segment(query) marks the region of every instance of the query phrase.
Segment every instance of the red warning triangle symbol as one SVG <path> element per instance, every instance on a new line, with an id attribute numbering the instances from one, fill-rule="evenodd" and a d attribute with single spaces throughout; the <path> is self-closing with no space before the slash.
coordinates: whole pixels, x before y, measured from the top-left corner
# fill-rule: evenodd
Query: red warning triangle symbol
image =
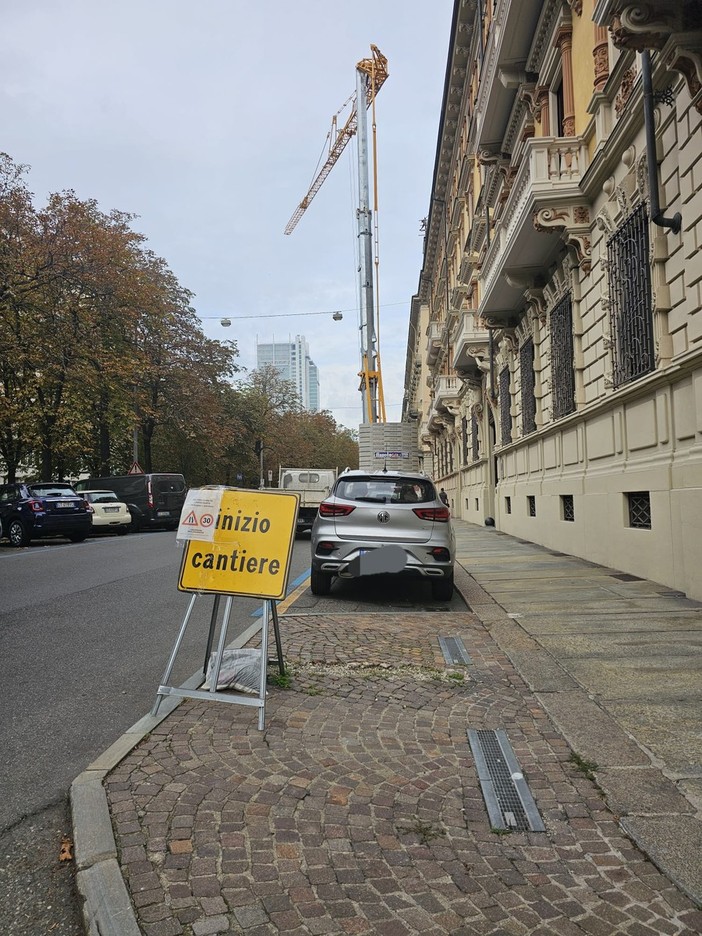
<path id="1" fill-rule="evenodd" d="M 187 525 L 198 526 L 199 522 L 197 516 L 193 510 L 181 521 L 183 525 Z"/>

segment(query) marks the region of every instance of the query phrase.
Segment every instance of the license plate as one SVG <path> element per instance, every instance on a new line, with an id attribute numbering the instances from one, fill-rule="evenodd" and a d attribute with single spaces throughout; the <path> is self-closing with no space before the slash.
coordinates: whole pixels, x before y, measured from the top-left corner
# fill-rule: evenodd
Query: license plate
<path id="1" fill-rule="evenodd" d="M 71 508 L 74 506 L 72 501 L 58 501 L 56 505 L 58 509 L 59 508 Z"/>
<path id="2" fill-rule="evenodd" d="M 158 511 L 157 514 L 158 517 L 169 517 L 170 515 L 170 511 Z"/>
<path id="3" fill-rule="evenodd" d="M 103 508 L 105 512 L 106 513 L 115 513 L 119 512 L 120 507 L 105 507 Z"/>

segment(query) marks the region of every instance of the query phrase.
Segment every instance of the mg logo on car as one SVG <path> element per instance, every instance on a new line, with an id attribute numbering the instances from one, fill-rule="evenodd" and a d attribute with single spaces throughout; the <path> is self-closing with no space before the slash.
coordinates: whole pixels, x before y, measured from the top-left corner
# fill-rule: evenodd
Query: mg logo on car
<path id="1" fill-rule="evenodd" d="M 389 522 L 390 518 L 390 514 L 386 511 L 380 511 L 377 516 L 378 521 L 383 524 Z"/>

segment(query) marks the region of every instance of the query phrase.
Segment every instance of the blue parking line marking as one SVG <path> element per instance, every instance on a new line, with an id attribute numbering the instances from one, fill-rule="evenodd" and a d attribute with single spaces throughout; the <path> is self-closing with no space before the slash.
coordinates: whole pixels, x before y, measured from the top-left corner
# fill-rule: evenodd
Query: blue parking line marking
<path id="1" fill-rule="evenodd" d="M 300 575 L 294 580 L 288 583 L 288 587 L 286 593 L 286 597 L 308 578 L 312 569 L 308 569 Z M 262 606 L 251 614 L 252 617 L 261 617 L 263 613 L 263 609 Z"/>

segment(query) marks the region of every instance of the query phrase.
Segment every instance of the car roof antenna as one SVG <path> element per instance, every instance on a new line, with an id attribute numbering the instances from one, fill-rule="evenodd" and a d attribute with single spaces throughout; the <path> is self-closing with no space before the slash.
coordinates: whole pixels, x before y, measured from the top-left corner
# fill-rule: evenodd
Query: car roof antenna
<path id="1" fill-rule="evenodd" d="M 387 473 L 387 459 L 384 460 L 384 465 L 383 472 L 386 473 Z"/>

